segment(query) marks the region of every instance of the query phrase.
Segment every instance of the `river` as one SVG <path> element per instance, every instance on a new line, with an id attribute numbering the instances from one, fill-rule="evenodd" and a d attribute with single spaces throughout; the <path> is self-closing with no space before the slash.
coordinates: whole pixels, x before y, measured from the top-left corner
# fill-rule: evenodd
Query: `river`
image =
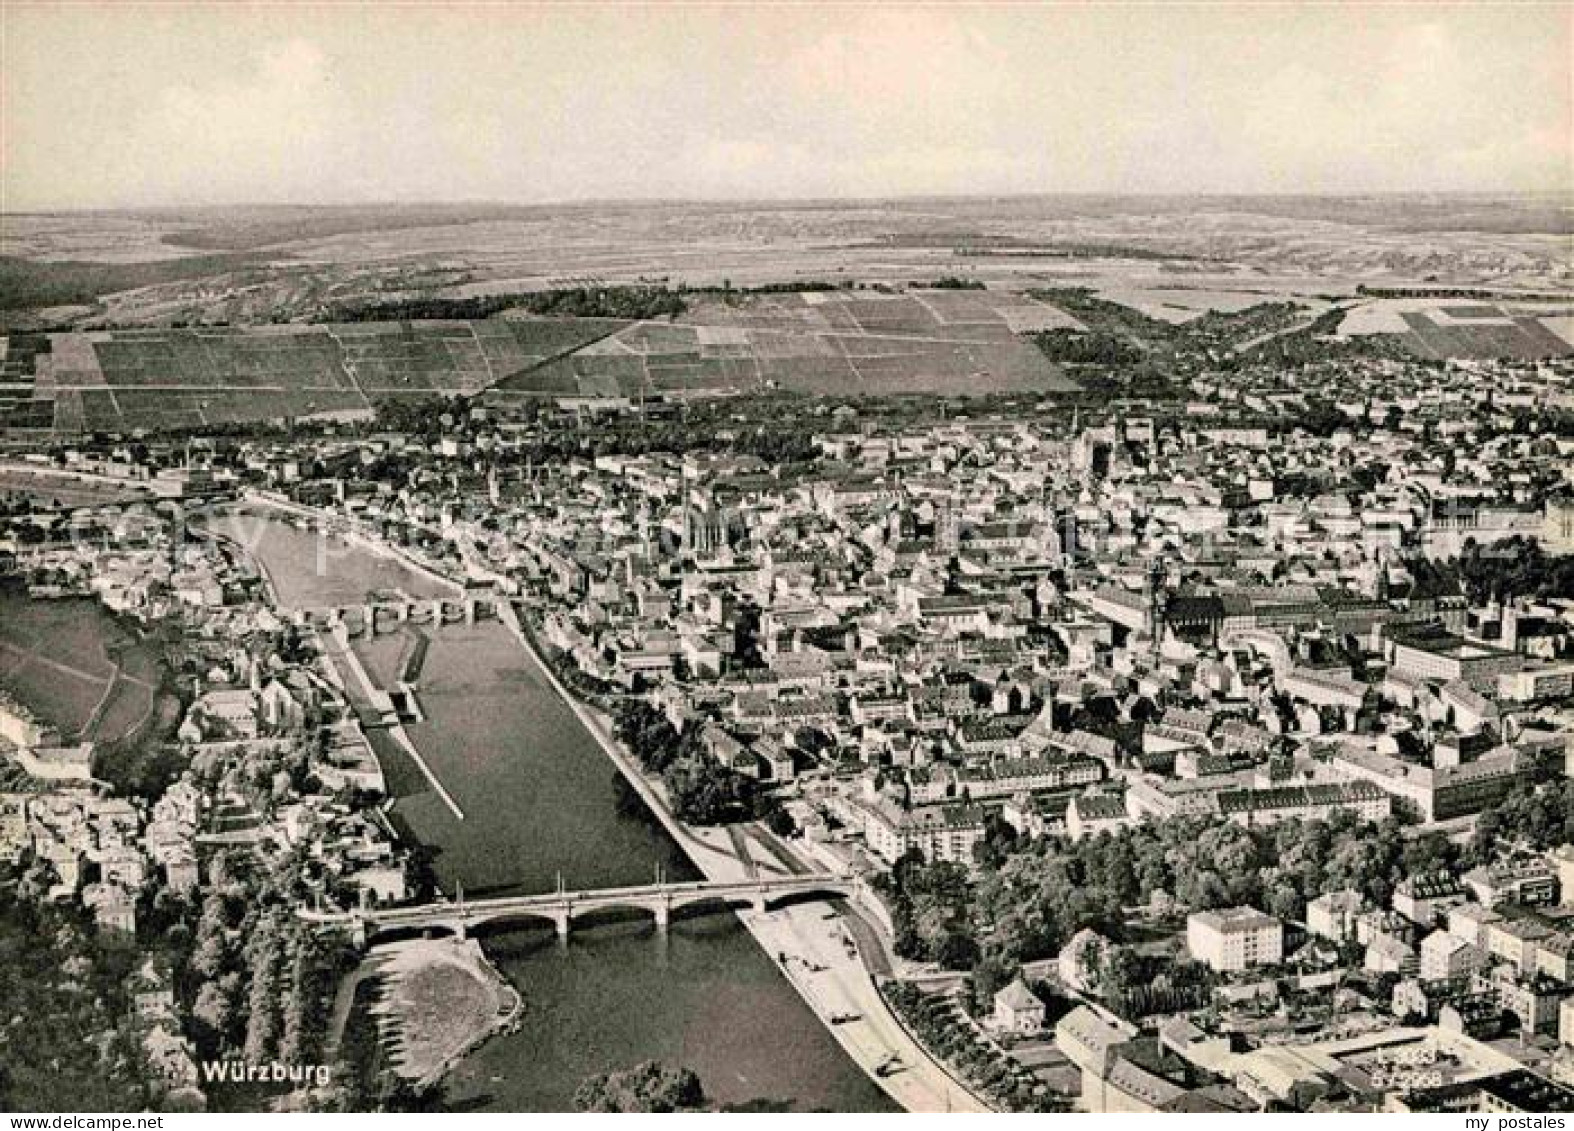
<path id="1" fill-rule="evenodd" d="M 578 924 L 566 945 L 547 928 L 517 928 L 481 937 L 489 954 L 525 997 L 526 1014 L 520 1030 L 491 1040 L 456 1069 L 449 1080 L 449 1099 L 463 1108 L 514 1111 L 566 1110 L 578 1085 L 589 1075 L 655 1058 L 695 1069 L 715 1103 L 809 1110 L 891 1111 L 893 1104 L 848 1058 L 734 916 L 720 913 L 675 921 L 664 934 L 646 920 Z M 400 669 L 420 632 L 427 640 L 418 696 L 427 721 L 408 725 L 409 735 L 465 815 L 459 821 L 409 760 L 382 743 L 398 824 L 437 853 L 436 871 L 446 890 L 462 884 L 467 895 L 550 890 L 560 873 L 569 887 L 586 888 L 651 882 L 659 865 L 674 880 L 698 875 L 664 829 L 646 817 L 621 811 L 614 767 L 545 679 L 535 659 L 496 621 L 469 626 L 422 626 L 356 643 L 357 652 L 380 683 Z M 372 589 L 402 588 L 417 596 L 433 583 L 392 560 L 347 544 L 336 547 L 323 571 L 315 537 L 273 518 L 246 517 L 244 532 L 222 518 L 213 527 L 242 540 L 259 557 L 282 601 L 303 607 L 352 603 Z"/>
<path id="2" fill-rule="evenodd" d="M 362 601 L 368 592 L 401 589 L 414 599 L 452 595 L 455 588 L 405 565 L 392 556 L 377 553 L 337 535 L 326 535 L 296 526 L 268 510 L 242 506 L 204 520 L 203 525 L 243 546 L 263 565 L 280 604 L 287 608 L 320 608 L 348 606 Z"/>

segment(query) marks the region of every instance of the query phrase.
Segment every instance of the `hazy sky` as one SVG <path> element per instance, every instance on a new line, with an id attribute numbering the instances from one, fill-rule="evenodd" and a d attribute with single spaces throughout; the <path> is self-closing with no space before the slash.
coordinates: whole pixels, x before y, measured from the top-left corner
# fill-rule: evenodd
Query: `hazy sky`
<path id="1" fill-rule="evenodd" d="M 803 196 L 1094 191 L 1572 190 L 1574 5 L 1341 5 L 640 6 L 34 5 L 5 0 L 0 58 L 0 171 L 6 209 L 241 202 Z"/>

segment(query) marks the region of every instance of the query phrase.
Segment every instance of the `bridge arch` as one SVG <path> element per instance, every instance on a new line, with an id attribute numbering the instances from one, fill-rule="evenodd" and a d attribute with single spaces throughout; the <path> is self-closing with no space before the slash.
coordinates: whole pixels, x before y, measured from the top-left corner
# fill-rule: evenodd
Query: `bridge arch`
<path id="1" fill-rule="evenodd" d="M 462 924 L 456 921 L 436 920 L 429 922 L 385 925 L 374 922 L 365 923 L 363 929 L 365 942 L 392 943 L 427 938 L 437 938 L 450 936 L 463 938 L 466 933 Z"/>
<path id="2" fill-rule="evenodd" d="M 760 909 L 760 901 L 755 895 L 744 892 L 699 892 L 672 898 L 667 907 L 673 917 L 694 918 L 723 911 L 752 908 Z"/>
<path id="3" fill-rule="evenodd" d="M 450 935 L 462 938 L 476 931 L 503 930 L 528 924 L 541 924 L 562 931 L 561 916 L 549 908 L 512 908 L 495 912 L 465 913 L 408 921 L 373 918 L 364 921 L 363 930 L 366 942 L 382 942 L 431 936 Z"/>
<path id="4" fill-rule="evenodd" d="M 851 897 L 852 893 L 850 885 L 829 885 L 819 886 L 774 893 L 767 893 L 763 900 L 763 910 L 770 911 L 805 903 L 822 902 L 834 900 L 845 901 Z"/>
<path id="5" fill-rule="evenodd" d="M 564 932 L 564 916 L 559 909 L 544 907 L 523 907 L 497 911 L 466 914 L 463 921 L 468 931 L 499 932 L 531 925 L 542 925 L 555 928 L 560 933 Z"/>
<path id="6" fill-rule="evenodd" d="M 590 906 L 571 907 L 567 915 L 569 928 L 576 929 L 625 923 L 654 923 L 657 927 L 665 925 L 668 916 L 666 907 L 653 903 L 629 901 L 631 902 L 601 903 Z"/>

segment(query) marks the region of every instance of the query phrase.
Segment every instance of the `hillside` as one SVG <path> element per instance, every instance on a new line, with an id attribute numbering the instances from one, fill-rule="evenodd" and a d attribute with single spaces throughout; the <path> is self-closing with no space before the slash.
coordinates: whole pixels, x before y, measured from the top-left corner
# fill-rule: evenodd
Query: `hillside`
<path id="1" fill-rule="evenodd" d="M 367 322 L 287 326 L 114 330 L 17 336 L 8 347 L 5 397 L 0 397 L 0 423 L 63 433 L 185 427 L 366 411 L 382 399 L 487 393 L 492 404 L 545 396 L 611 396 L 719 394 L 777 388 L 801 392 L 874 395 L 907 392 L 983 393 L 1077 388 L 1021 335 L 1040 329 L 1077 326 L 1069 316 L 1037 300 L 1011 293 L 920 290 L 898 295 L 846 291 L 703 297 L 675 320 L 541 318 L 513 312 L 486 320 Z"/>

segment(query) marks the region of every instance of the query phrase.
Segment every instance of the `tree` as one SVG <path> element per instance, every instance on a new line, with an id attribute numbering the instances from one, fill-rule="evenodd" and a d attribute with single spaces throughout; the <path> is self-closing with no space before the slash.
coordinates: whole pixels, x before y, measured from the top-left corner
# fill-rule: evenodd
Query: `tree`
<path id="1" fill-rule="evenodd" d="M 208 979 L 216 977 L 222 970 L 228 959 L 228 952 L 222 932 L 216 932 L 202 935 L 191 958 L 191 966 L 194 972 Z"/>
<path id="2" fill-rule="evenodd" d="M 648 1061 L 629 1069 L 604 1073 L 587 1079 L 574 1094 L 575 1109 L 584 1112 L 643 1113 L 665 1113 L 700 1110 L 705 1102 L 704 1090 L 696 1073 L 685 1067 L 672 1069 L 657 1061 Z"/>
<path id="3" fill-rule="evenodd" d="M 1267 909 L 1269 913 L 1283 920 L 1299 921 L 1304 915 L 1306 900 L 1301 891 L 1292 883 L 1280 878 L 1267 891 Z"/>
<path id="4" fill-rule="evenodd" d="M 210 981 L 203 984 L 192 1010 L 192 1015 L 196 1021 L 207 1029 L 212 1043 L 216 1045 L 225 1039 L 231 1028 L 234 1018 L 233 1005 L 219 983 Z"/>
<path id="5" fill-rule="evenodd" d="M 145 1110 L 151 1099 L 141 1082 L 150 1078 L 130 1029 L 119 1022 L 130 1010 L 124 955 L 106 951 L 97 937 L 88 933 L 74 911 L 0 897 L 0 1003 L 4 1003 L 4 1022 L 0 1024 L 0 1108 L 9 1111 L 56 1111 L 67 1098 L 73 1109 L 87 1111 Z"/>
<path id="6" fill-rule="evenodd" d="M 770 806 L 764 817 L 766 827 L 772 832 L 779 836 L 788 837 L 797 832 L 797 826 L 789 812 L 778 802 Z"/>
<path id="7" fill-rule="evenodd" d="M 280 967 L 284 959 L 283 912 L 276 908 L 261 916 L 258 926 L 252 933 L 245 950 L 246 965 L 250 974 L 244 1055 L 251 1063 L 262 1063 L 271 1056 L 279 1036 Z"/>
<path id="8" fill-rule="evenodd" d="M 1156 964 L 1129 946 L 1114 945 L 1103 949 L 1090 971 L 1097 994 L 1117 1012 L 1129 1017 L 1140 1017 L 1154 1008 Z"/>

